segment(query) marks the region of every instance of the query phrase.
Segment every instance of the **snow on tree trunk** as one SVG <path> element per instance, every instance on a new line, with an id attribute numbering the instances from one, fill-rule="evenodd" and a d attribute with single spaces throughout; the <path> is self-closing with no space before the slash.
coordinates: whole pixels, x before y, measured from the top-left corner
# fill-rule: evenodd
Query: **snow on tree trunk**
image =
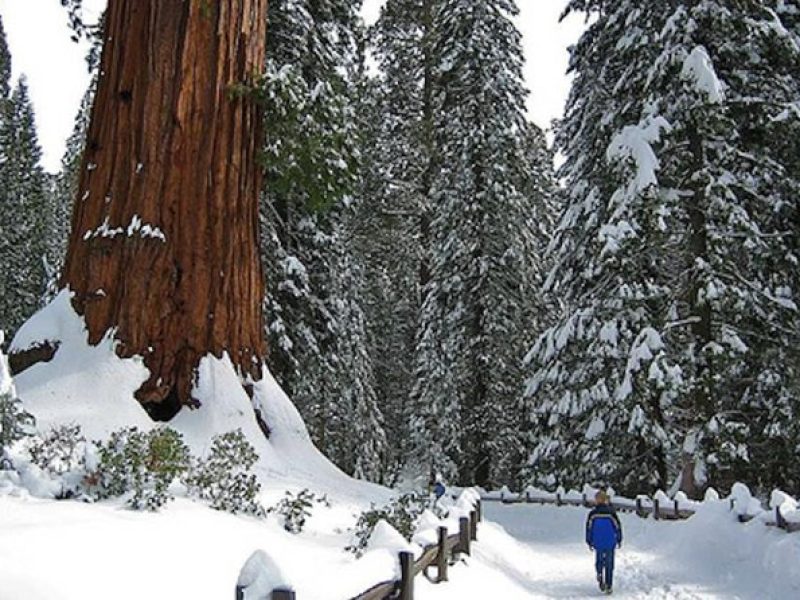
<path id="1" fill-rule="evenodd" d="M 85 318 L 92 345 L 112 331 L 118 341 L 117 352 L 124 357 L 142 355 L 152 375 L 135 394 L 154 419 L 168 419 L 183 405 L 196 404 L 191 397 L 196 368 L 203 355 L 227 352 L 243 376 L 259 377 L 265 350 L 262 321 L 263 280 L 258 251 L 258 196 L 262 178 L 255 158 L 262 142 L 259 108 L 244 94 L 236 94 L 264 69 L 267 0 L 236 0 L 176 2 L 153 0 L 111 0 L 107 9 L 104 45 L 96 100 L 92 113 L 62 284 L 74 291 L 74 306 Z"/>

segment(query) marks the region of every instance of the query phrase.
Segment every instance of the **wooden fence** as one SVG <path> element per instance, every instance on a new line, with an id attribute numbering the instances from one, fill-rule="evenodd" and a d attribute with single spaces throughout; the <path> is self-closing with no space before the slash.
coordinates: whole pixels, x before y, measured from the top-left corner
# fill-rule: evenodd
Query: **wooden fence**
<path id="1" fill-rule="evenodd" d="M 686 519 L 694 515 L 696 511 L 690 507 L 681 507 L 678 499 L 667 502 L 662 502 L 656 498 L 651 499 L 645 496 L 638 496 L 635 500 L 625 499 L 612 500 L 612 506 L 619 512 L 634 513 L 642 518 L 646 518 L 652 515 L 655 520 L 673 520 Z M 513 494 L 507 495 L 502 491 L 499 497 L 483 496 L 481 500 L 501 502 L 505 504 L 522 503 L 563 506 L 577 506 L 590 508 L 595 505 L 594 500 L 587 497 L 585 493 L 579 499 L 572 497 L 565 497 L 559 492 L 545 496 L 538 496 L 527 490 L 524 494 Z M 774 510 L 775 521 L 766 521 L 767 526 L 775 526 L 788 532 L 800 532 L 800 523 L 788 522 L 781 513 L 779 505 Z M 755 517 L 748 514 L 740 514 L 737 519 L 741 522 L 748 522 Z M 731 497 L 730 502 L 731 511 L 735 510 L 735 500 Z"/>
<path id="2" fill-rule="evenodd" d="M 432 582 L 439 583 L 448 581 L 448 567 L 455 562 L 456 557 L 460 554 L 470 555 L 472 542 L 477 541 L 478 524 L 482 519 L 481 501 L 477 500 L 469 517 L 460 517 L 459 522 L 459 533 L 448 536 L 447 527 L 438 527 L 438 543 L 425 547 L 419 559 L 415 561 L 411 552 L 400 552 L 398 556 L 400 567 L 400 578 L 379 583 L 354 597 L 350 600 L 414 600 L 414 578 L 421 573 Z M 276 588 L 271 593 L 271 600 L 296 600 L 296 594 L 292 589 Z M 236 586 L 236 600 L 243 600 L 245 588 Z M 435 576 L 431 577 L 427 571 L 434 566 L 436 570 Z"/>

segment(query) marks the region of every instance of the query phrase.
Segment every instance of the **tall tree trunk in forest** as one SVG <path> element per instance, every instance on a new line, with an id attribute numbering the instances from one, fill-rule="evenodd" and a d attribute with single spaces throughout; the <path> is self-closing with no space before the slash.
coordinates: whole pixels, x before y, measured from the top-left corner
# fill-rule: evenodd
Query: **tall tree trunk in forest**
<path id="1" fill-rule="evenodd" d="M 690 327 L 694 345 L 695 363 L 694 383 L 691 392 L 692 412 L 706 423 L 713 417 L 715 408 L 713 368 L 711 357 L 706 348 L 713 339 L 711 305 L 705 297 L 700 296 L 706 284 L 698 263 L 709 264 L 709 245 L 706 216 L 708 202 L 705 181 L 694 182 L 693 200 L 689 207 L 689 228 L 688 245 L 691 270 L 687 302 L 692 320 Z M 682 459 L 680 488 L 692 498 L 700 498 L 703 491 L 703 483 L 695 480 L 696 457 L 692 454 L 684 451 Z M 690 130 L 689 143 L 692 159 L 692 172 L 701 173 L 705 168 L 707 161 L 700 132 L 700 124 L 695 122 Z"/>
<path id="2" fill-rule="evenodd" d="M 85 318 L 92 345 L 113 331 L 121 357 L 141 355 L 151 375 L 135 394 L 154 419 L 169 419 L 181 406 L 196 404 L 191 396 L 196 368 L 203 355 L 227 353 L 243 376 L 259 377 L 265 346 L 262 323 L 263 278 L 258 251 L 258 197 L 262 179 L 255 157 L 262 141 L 260 110 L 248 96 L 233 92 L 264 71 L 267 0 L 109 0 L 99 83 L 90 125 L 62 284 L 74 292 L 73 305 Z"/>

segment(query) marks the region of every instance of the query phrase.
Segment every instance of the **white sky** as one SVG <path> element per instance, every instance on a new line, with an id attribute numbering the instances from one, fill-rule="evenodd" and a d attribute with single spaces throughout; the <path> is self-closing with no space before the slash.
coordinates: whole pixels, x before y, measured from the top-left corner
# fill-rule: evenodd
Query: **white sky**
<path id="1" fill-rule="evenodd" d="M 70 42 L 65 13 L 58 0 L 0 0 L 0 11 L 11 51 L 14 76 L 25 73 L 36 113 L 40 141 L 44 152 L 43 162 L 46 169 L 53 172 L 58 170 L 66 139 L 72 130 L 74 118 L 88 81 L 84 60 L 86 48 Z M 570 82 L 565 75 L 567 64 L 567 46 L 576 41 L 583 27 L 582 18 L 573 16 L 561 25 L 557 21 L 567 0 L 517 0 L 521 10 L 518 26 L 522 31 L 527 62 L 525 76 L 531 95 L 528 105 L 530 116 L 540 126 L 548 128 L 552 119 L 561 117 Z M 384 0 L 364 0 L 364 15 L 368 22 L 374 21 Z M 98 11 L 107 0 L 83 0 L 88 8 Z"/>

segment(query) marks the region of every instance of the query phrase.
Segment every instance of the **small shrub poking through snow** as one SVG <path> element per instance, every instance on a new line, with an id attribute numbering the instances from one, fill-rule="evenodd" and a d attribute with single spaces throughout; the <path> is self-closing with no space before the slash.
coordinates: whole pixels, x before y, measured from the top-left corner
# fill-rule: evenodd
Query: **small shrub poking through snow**
<path id="1" fill-rule="evenodd" d="M 402 495 L 392 500 L 389 504 L 382 507 L 371 506 L 370 510 L 365 511 L 359 516 L 354 529 L 355 541 L 352 545 L 346 547 L 347 551 L 352 552 L 358 556 L 362 556 L 366 549 L 373 531 L 379 522 L 385 521 L 401 534 L 407 541 L 411 541 L 416 528 L 416 524 L 420 516 L 428 506 L 429 500 L 426 495 L 411 492 Z"/>
<path id="2" fill-rule="evenodd" d="M 128 505 L 137 510 L 157 510 L 173 498 L 168 489 L 175 479 L 187 473 L 191 462 L 190 452 L 179 433 L 168 428 L 154 430 L 146 433 L 139 431 L 135 426 L 112 433 L 108 441 L 100 444 L 98 449 L 100 458 L 97 475 L 98 492 L 97 497 L 101 499 L 133 493 L 128 500 Z"/>
<path id="3" fill-rule="evenodd" d="M 35 428 L 35 421 L 33 416 L 23 409 L 22 402 L 17 397 L 9 371 L 6 358 L 0 350 L 0 470 L 9 470 L 13 468 L 8 452 L 12 444 L 26 437 L 33 435 Z M 3 332 L 0 330 L 0 344 L 3 344 Z"/>
<path id="4" fill-rule="evenodd" d="M 43 437 L 32 437 L 27 448 L 32 463 L 44 472 L 61 482 L 62 490 L 57 496 L 58 499 L 67 499 L 80 495 L 82 488 L 87 482 L 87 452 L 90 446 L 82 434 L 80 426 L 72 424 L 54 427 Z"/>
<path id="5" fill-rule="evenodd" d="M 20 400 L 10 391 L 2 391 L 0 395 L 0 469 L 5 470 L 13 468 L 8 453 L 10 446 L 14 443 L 33 434 L 35 423 L 33 416 L 25 411 Z"/>
<path id="6" fill-rule="evenodd" d="M 61 425 L 43 436 L 35 435 L 32 426 L 30 439 L 24 447 L 29 458 L 22 461 L 35 469 L 26 468 L 30 478 L 25 486 L 33 495 L 61 499 L 75 498 L 88 501 L 96 501 L 123 497 L 132 509 L 156 511 L 173 499 L 175 493 L 209 502 L 212 508 L 229 512 L 263 516 L 267 513 L 257 500 L 261 485 L 251 470 L 259 457 L 240 429 L 213 437 L 210 453 L 203 459 L 194 458 L 179 433 L 170 428 L 160 428 L 147 432 L 131 427 L 113 432 L 106 441 L 88 442 L 77 425 Z M 294 498 L 288 498 L 278 507 L 286 520 L 288 530 L 300 530 L 309 513 L 303 504 L 312 501 L 328 501 L 323 498 L 316 498 L 306 490 Z M 27 422 L 27 413 L 19 412 L 18 404 L 0 404 L 0 411 L 12 407 L 14 411 L 0 412 L 5 433 L 16 442 L 28 429 L 21 426 Z M 14 427 L 7 426 L 12 414 Z M 9 457 L 8 468 L 14 469 Z"/>
<path id="7" fill-rule="evenodd" d="M 255 474 L 250 471 L 258 459 L 255 448 L 249 443 L 240 429 L 214 437 L 208 457 L 197 462 L 187 479 L 190 492 L 211 503 L 212 508 L 236 514 L 240 513 L 263 516 L 266 512 L 257 499 L 260 489 L 260 485 Z"/>
<path id="8" fill-rule="evenodd" d="M 283 525 L 285 530 L 291 533 L 300 533 L 305 525 L 307 519 L 312 515 L 311 510 L 314 502 L 322 504 L 327 507 L 331 507 L 326 495 L 321 496 L 317 496 L 308 489 L 303 489 L 295 495 L 291 492 L 287 491 L 285 497 L 276 506 L 269 509 L 269 512 L 275 512 L 283 517 L 284 520 Z"/>

